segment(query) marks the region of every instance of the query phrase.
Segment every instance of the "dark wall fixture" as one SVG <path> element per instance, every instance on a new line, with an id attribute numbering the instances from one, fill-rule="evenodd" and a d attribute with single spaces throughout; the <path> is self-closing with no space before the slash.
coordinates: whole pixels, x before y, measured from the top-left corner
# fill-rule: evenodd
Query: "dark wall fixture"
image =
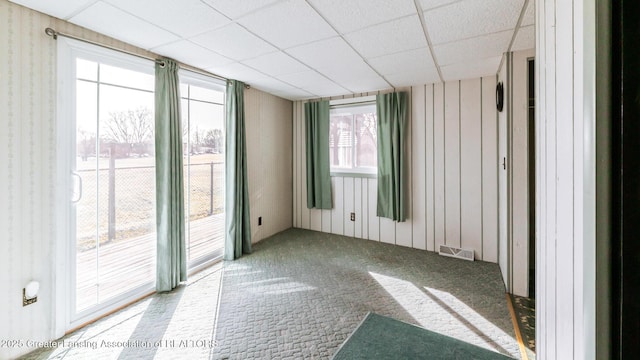
<path id="1" fill-rule="evenodd" d="M 496 87 L 496 107 L 499 112 L 503 112 L 504 102 L 504 92 L 503 83 L 499 82 Z"/>

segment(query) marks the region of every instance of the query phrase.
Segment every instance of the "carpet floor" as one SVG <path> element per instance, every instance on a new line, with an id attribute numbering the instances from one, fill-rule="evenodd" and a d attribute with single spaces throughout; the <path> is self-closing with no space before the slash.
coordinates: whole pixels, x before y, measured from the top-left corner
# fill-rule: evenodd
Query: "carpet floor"
<path id="1" fill-rule="evenodd" d="M 269 358 L 295 359 L 308 358 L 330 358 L 369 311 L 423 327 L 429 330 L 519 359 L 519 351 L 508 309 L 499 268 L 496 264 L 468 261 L 443 257 L 434 253 L 348 237 L 297 229 L 291 229 L 256 244 L 252 254 L 225 264 L 222 282 L 222 292 L 215 338 L 217 346 L 213 351 L 214 359 Z"/>
<path id="2" fill-rule="evenodd" d="M 170 293 L 156 294 L 66 336 L 58 348 L 37 350 L 23 358 L 31 359 L 330 359 L 369 311 L 393 318 L 509 356 L 519 358 L 519 351 L 508 309 L 499 267 L 495 264 L 442 257 L 434 253 L 360 239 L 296 229 L 291 229 L 254 244 L 253 253 L 234 261 L 215 266 L 191 277 L 188 283 Z"/>

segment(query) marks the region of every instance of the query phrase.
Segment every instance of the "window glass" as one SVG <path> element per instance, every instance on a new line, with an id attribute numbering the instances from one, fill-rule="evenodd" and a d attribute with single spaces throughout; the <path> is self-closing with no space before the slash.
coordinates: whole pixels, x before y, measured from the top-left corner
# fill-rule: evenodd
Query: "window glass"
<path id="1" fill-rule="evenodd" d="M 352 172 L 375 173 L 377 164 L 376 109 L 374 102 L 364 104 L 332 106 L 330 113 L 330 126 L 329 141 L 331 170 L 335 172 Z"/>

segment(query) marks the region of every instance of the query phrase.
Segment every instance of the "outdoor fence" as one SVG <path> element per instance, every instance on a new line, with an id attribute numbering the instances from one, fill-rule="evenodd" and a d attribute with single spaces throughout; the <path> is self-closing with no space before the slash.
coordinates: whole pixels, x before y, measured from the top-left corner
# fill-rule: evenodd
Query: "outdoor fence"
<path id="1" fill-rule="evenodd" d="M 97 237 L 103 243 L 115 240 L 121 240 L 154 232 L 156 224 L 155 203 L 155 166 L 116 167 L 112 161 L 107 168 L 76 171 L 82 182 L 82 196 L 76 205 L 76 232 L 79 250 L 93 248 Z M 185 207 L 186 221 L 191 221 L 224 212 L 224 165 L 221 161 L 184 165 L 185 177 Z"/>

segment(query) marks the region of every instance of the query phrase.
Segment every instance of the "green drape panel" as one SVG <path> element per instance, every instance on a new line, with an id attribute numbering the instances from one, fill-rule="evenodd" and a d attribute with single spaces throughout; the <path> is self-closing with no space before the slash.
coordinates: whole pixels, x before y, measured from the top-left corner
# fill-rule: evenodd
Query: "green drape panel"
<path id="1" fill-rule="evenodd" d="M 166 58 L 163 66 L 156 64 L 155 73 L 155 149 L 156 171 L 156 209 L 157 239 L 157 264 L 156 287 L 157 291 L 170 291 L 187 278 L 186 261 L 183 172 L 183 150 L 179 87 L 178 66 L 176 62 Z"/>
<path id="2" fill-rule="evenodd" d="M 306 153 L 306 166 L 307 208 L 332 209 L 332 204 L 331 184 L 330 175 L 329 144 L 329 129 L 330 125 L 329 106 L 329 101 L 305 102 L 305 125 Z"/>
<path id="3" fill-rule="evenodd" d="M 378 165 L 377 210 L 378 216 L 401 222 L 406 221 L 406 188 L 407 184 L 406 173 L 407 160 L 406 151 L 406 142 L 408 103 L 407 93 L 391 93 L 377 96 L 377 157 Z"/>
<path id="4" fill-rule="evenodd" d="M 226 170 L 226 179 L 225 183 L 226 191 L 225 213 L 226 219 L 226 230 L 224 256 L 224 260 L 233 260 L 242 256 L 242 253 L 251 253 L 251 233 L 248 188 L 248 182 L 245 133 L 244 92 L 244 83 L 234 80 L 228 82 L 226 93 L 226 143 L 225 148 Z"/>

